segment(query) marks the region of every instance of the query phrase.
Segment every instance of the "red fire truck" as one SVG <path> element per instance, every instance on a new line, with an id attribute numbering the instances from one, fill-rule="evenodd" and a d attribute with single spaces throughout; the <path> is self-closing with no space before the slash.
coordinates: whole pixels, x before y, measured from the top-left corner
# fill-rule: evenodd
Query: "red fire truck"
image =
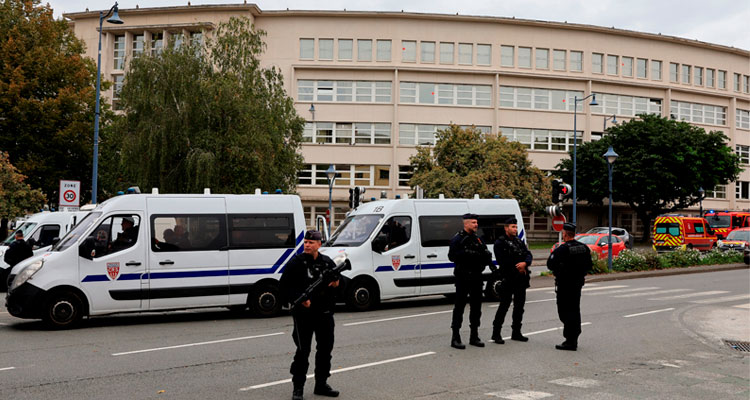
<path id="1" fill-rule="evenodd" d="M 705 213 L 705 218 L 719 239 L 725 239 L 730 232 L 736 229 L 746 227 L 750 227 L 750 211 L 720 211 L 710 210 Z"/>

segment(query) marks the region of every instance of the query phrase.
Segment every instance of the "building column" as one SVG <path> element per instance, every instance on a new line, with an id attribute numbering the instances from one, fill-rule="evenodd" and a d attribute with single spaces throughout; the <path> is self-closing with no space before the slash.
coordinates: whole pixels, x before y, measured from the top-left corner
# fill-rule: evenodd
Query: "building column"
<path id="1" fill-rule="evenodd" d="M 395 67 L 393 75 L 392 91 L 393 111 L 391 122 L 391 171 L 389 183 L 393 193 L 394 198 L 399 187 L 398 183 L 399 165 L 397 159 L 397 148 L 399 144 L 398 131 L 399 112 L 398 108 L 399 90 L 399 69 Z"/>

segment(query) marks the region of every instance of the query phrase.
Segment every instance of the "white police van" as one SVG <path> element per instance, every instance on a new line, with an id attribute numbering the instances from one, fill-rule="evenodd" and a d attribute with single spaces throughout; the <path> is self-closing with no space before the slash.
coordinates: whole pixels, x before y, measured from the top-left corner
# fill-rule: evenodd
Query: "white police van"
<path id="1" fill-rule="evenodd" d="M 13 268 L 6 304 L 9 314 L 23 318 L 41 318 L 54 327 L 72 326 L 83 317 L 113 313 L 223 306 L 241 309 L 248 308 L 262 316 L 275 315 L 280 309 L 278 282 L 284 265 L 293 254 L 300 252 L 305 223 L 300 198 L 294 195 L 261 195 L 258 190 L 257 195 L 225 195 L 129 194 L 112 198 L 100 204 L 48 252 L 24 261 Z"/>
<path id="2" fill-rule="evenodd" d="M 15 232 L 21 230 L 24 234 L 24 238 L 32 247 L 35 254 L 44 253 L 88 214 L 88 211 L 65 212 L 63 211 L 56 212 L 44 211 L 30 216 L 21 223 L 17 228 L 13 229 L 8 237 L 4 241 L 0 243 L 0 290 L 5 290 L 10 269 L 8 264 L 3 261 L 3 256 L 8 247 L 15 239 Z"/>
<path id="3" fill-rule="evenodd" d="M 384 200 L 365 203 L 352 212 L 333 234 L 321 251 L 332 257 L 345 249 L 353 269 L 346 273 L 351 279 L 347 286 L 346 302 L 355 309 L 364 310 L 370 309 L 383 299 L 425 295 L 450 294 L 455 292 L 453 271 L 454 265 L 448 258 L 448 246 L 452 237 L 463 228 L 462 215 L 470 212 L 478 215 L 479 234 L 491 250 L 496 239 L 504 230 L 504 223 L 510 216 L 518 220 L 518 236 L 526 242 L 522 216 L 516 199 L 416 199 Z M 484 278 L 487 282 L 485 295 L 493 299 L 498 299 L 498 283 L 487 268 Z"/>

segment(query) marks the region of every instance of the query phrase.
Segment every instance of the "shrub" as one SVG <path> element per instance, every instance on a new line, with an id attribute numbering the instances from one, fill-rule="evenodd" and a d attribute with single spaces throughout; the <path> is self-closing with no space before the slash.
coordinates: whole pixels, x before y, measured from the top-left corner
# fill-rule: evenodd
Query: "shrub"
<path id="1" fill-rule="evenodd" d="M 743 262 L 743 254 L 740 252 L 731 250 L 729 251 L 722 251 L 716 248 L 713 249 L 703 254 L 701 258 L 701 264 L 704 265 L 725 264 L 730 263 L 739 263 Z"/>
<path id="2" fill-rule="evenodd" d="M 592 267 L 590 273 L 593 274 L 608 273 L 608 267 L 606 258 L 604 259 L 600 259 L 597 253 L 591 251 Z M 614 268 L 614 260 L 613 262 L 613 270 Z"/>
<path id="3" fill-rule="evenodd" d="M 687 250 L 680 250 L 666 253 L 659 255 L 663 260 L 664 268 L 684 267 L 696 265 L 701 265 L 701 257 L 699 251 L 692 249 Z"/>
<path id="4" fill-rule="evenodd" d="M 647 269 L 646 258 L 643 254 L 637 251 L 627 249 L 622 251 L 621 251 L 617 257 L 613 259 L 613 270 L 618 271 L 638 271 Z"/>

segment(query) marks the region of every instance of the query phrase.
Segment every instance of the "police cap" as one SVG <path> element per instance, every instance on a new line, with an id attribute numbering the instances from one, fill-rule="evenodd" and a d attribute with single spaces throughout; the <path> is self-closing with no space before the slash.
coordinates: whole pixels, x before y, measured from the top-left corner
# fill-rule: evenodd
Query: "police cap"
<path id="1" fill-rule="evenodd" d="M 471 213 L 467 213 L 462 216 L 462 217 L 464 220 L 473 219 L 475 220 L 478 219 L 478 215 L 476 214 Z"/>
<path id="2" fill-rule="evenodd" d="M 322 236 L 320 232 L 316 230 L 307 230 L 305 234 L 304 239 L 307 240 L 311 240 L 322 241 Z"/>
<path id="3" fill-rule="evenodd" d="M 507 225 L 517 224 L 517 219 L 514 217 L 510 217 L 506 219 L 504 223 Z"/>
<path id="4" fill-rule="evenodd" d="M 575 232 L 577 227 L 576 226 L 575 224 L 570 222 L 567 222 L 563 224 L 563 230 L 571 232 Z"/>

